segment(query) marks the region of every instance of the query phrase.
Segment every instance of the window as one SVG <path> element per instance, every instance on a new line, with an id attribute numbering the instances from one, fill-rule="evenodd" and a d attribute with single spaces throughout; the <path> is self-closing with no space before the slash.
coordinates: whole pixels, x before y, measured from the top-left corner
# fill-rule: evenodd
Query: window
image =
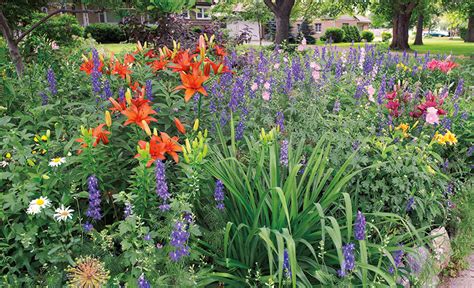
<path id="1" fill-rule="evenodd" d="M 184 11 L 182 14 L 179 15 L 185 19 L 190 19 L 190 14 L 189 10 Z"/>
<path id="2" fill-rule="evenodd" d="M 297 31 L 300 32 L 301 30 L 301 24 L 297 24 Z"/>
<path id="3" fill-rule="evenodd" d="M 209 12 L 209 7 L 197 7 L 196 18 L 197 19 L 211 19 Z"/>
<path id="4" fill-rule="evenodd" d="M 349 26 L 349 23 L 342 23 L 343 26 Z"/>
<path id="5" fill-rule="evenodd" d="M 99 22 L 104 23 L 108 22 L 107 21 L 107 15 L 105 11 L 97 14 L 99 14 Z"/>
<path id="6" fill-rule="evenodd" d="M 48 13 L 48 8 L 46 7 L 41 7 L 41 11 L 44 13 Z"/>
<path id="7" fill-rule="evenodd" d="M 322 31 L 322 24 L 320 23 L 316 23 L 315 26 L 315 32 L 317 33 L 321 33 Z"/>

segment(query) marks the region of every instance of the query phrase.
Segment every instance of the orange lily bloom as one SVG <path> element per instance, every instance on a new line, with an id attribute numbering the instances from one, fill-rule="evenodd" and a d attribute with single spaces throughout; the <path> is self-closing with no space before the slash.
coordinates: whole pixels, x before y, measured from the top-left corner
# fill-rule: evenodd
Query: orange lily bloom
<path id="1" fill-rule="evenodd" d="M 174 123 L 178 131 L 183 134 L 186 134 L 186 130 L 184 126 L 178 118 L 174 118 Z"/>
<path id="2" fill-rule="evenodd" d="M 129 70 L 128 71 L 128 66 L 126 65 L 121 64 L 120 62 L 116 61 L 114 67 L 112 71 L 112 74 L 117 74 L 123 79 L 125 79 L 127 75 L 128 75 L 132 72 Z"/>
<path id="3" fill-rule="evenodd" d="M 140 88 L 140 85 L 136 80 L 133 85 L 130 83 L 129 86 L 132 91 L 135 92 L 139 89 L 137 88 Z"/>
<path id="4" fill-rule="evenodd" d="M 146 57 L 151 58 L 155 58 L 156 56 L 156 55 L 153 49 L 151 49 L 147 51 L 144 55 Z"/>
<path id="5" fill-rule="evenodd" d="M 117 111 L 121 112 L 127 108 L 125 100 L 123 101 L 117 102 L 114 98 L 110 97 L 109 100 L 112 104 L 114 107 L 109 109 L 112 111 Z"/>
<path id="6" fill-rule="evenodd" d="M 182 147 L 178 143 L 179 138 L 175 136 L 174 137 L 170 137 L 167 133 L 163 132 L 160 132 L 161 139 L 159 141 L 164 144 L 164 151 L 173 158 L 173 160 L 177 163 L 179 162 L 179 158 L 177 153 L 175 152 L 180 152 L 182 151 Z"/>
<path id="7" fill-rule="evenodd" d="M 134 123 L 143 129 L 145 128 L 142 122 L 143 121 L 144 121 L 148 124 L 151 122 L 157 122 L 157 120 L 149 115 L 154 114 L 156 114 L 156 110 L 155 112 L 146 102 L 141 104 L 140 106 L 136 106 L 132 101 L 132 104 L 125 110 L 121 112 L 124 115 L 129 119 L 124 123 L 124 127 L 132 123 Z"/>
<path id="8" fill-rule="evenodd" d="M 101 142 L 105 145 L 109 144 L 109 140 L 107 136 L 108 134 L 109 136 L 110 132 L 102 128 L 106 124 L 100 124 L 95 128 L 93 129 L 92 136 L 96 139 L 94 143 L 93 142 L 93 147 L 95 147 Z"/>
<path id="9" fill-rule="evenodd" d="M 230 69 L 221 62 L 216 64 L 216 63 L 213 62 L 209 60 L 207 61 L 212 67 L 212 69 L 215 75 L 226 73 L 233 73 Z"/>
<path id="10" fill-rule="evenodd" d="M 89 75 L 91 74 L 94 67 L 94 64 L 92 60 L 90 58 L 89 60 L 85 60 L 82 64 L 81 63 L 80 70 L 85 72 L 88 76 Z M 98 71 L 102 71 L 103 66 L 103 62 L 101 60 L 99 66 Z"/>
<path id="11" fill-rule="evenodd" d="M 174 57 L 173 62 L 175 64 L 170 67 L 173 69 L 173 72 L 187 72 L 190 70 L 192 57 L 193 59 L 195 55 L 190 55 L 188 50 L 184 51 L 181 51 Z"/>
<path id="12" fill-rule="evenodd" d="M 218 56 L 223 57 L 227 55 L 227 54 L 224 48 L 217 45 L 215 45 L 215 54 Z"/>
<path id="13" fill-rule="evenodd" d="M 157 136 L 153 135 L 149 143 L 149 151 L 148 151 L 151 157 L 151 159 L 147 162 L 146 167 L 150 167 L 154 161 L 158 160 L 163 160 L 166 158 L 164 154 L 165 152 L 165 144 L 161 142 L 161 140 L 159 136 Z M 147 143 L 146 141 L 141 140 L 137 143 L 141 149 L 146 149 Z M 134 158 L 138 158 L 141 155 L 137 154 Z"/>
<path id="14" fill-rule="evenodd" d="M 148 65 L 152 68 L 153 72 L 157 72 L 161 70 L 165 70 L 169 61 L 165 59 L 162 58 L 164 57 L 160 57 L 160 60 L 154 60 L 154 61 L 149 63 Z"/>
<path id="15" fill-rule="evenodd" d="M 208 78 L 209 77 L 201 74 L 203 73 L 199 70 L 194 70 L 192 74 L 187 74 L 183 72 L 180 74 L 181 80 L 183 85 L 180 85 L 175 88 L 176 90 L 185 89 L 185 102 L 188 102 L 195 93 L 200 93 L 206 96 L 208 95 L 206 91 L 202 85 Z"/>
<path id="16" fill-rule="evenodd" d="M 133 54 L 129 54 L 129 53 L 125 55 L 124 58 L 124 62 L 125 66 L 127 64 L 133 63 L 135 60 L 135 56 L 134 58 Z"/>

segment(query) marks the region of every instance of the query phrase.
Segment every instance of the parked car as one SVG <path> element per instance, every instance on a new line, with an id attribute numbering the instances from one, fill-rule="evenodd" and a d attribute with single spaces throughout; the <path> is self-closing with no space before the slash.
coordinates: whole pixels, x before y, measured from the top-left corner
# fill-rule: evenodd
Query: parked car
<path id="1" fill-rule="evenodd" d="M 423 37 L 424 36 L 441 37 L 449 37 L 449 32 L 445 31 L 431 31 L 424 33 Z"/>

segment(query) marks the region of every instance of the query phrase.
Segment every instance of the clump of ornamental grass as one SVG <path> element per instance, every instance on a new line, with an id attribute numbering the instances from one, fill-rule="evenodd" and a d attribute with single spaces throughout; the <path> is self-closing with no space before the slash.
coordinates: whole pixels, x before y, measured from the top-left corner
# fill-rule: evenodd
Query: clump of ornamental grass
<path id="1" fill-rule="evenodd" d="M 67 269 L 69 279 L 68 283 L 70 287 L 84 287 L 91 288 L 100 287 L 104 286 L 107 282 L 109 278 L 109 271 L 105 269 L 104 264 L 97 259 L 89 256 L 84 257 L 79 257 L 76 261 L 74 266 Z"/>

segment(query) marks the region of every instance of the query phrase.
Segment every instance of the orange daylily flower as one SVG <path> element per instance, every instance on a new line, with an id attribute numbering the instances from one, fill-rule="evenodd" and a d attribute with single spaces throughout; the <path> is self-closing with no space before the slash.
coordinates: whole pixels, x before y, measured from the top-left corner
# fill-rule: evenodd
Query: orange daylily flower
<path id="1" fill-rule="evenodd" d="M 93 143 L 93 147 L 95 147 L 101 142 L 105 145 L 109 144 L 109 140 L 107 136 L 108 135 L 111 133 L 103 128 L 105 124 L 101 124 L 97 126 L 97 127 L 93 129 L 92 136 L 95 137 L 95 142 Z"/>
<path id="2" fill-rule="evenodd" d="M 179 85 L 179 86 L 175 88 L 176 90 L 185 89 L 185 102 L 188 102 L 195 93 L 200 93 L 206 96 L 208 95 L 206 91 L 202 85 L 208 78 L 209 77 L 201 74 L 203 73 L 199 70 L 194 70 L 192 74 L 187 74 L 183 72 L 180 74 L 181 80 L 183 85 Z"/>
<path id="3" fill-rule="evenodd" d="M 226 73 L 233 73 L 230 69 L 221 62 L 219 63 L 215 63 L 210 60 L 206 61 L 210 64 L 215 75 Z"/>
<path id="4" fill-rule="evenodd" d="M 215 54 L 218 56 L 223 57 L 227 55 L 227 54 L 224 48 L 217 45 L 215 45 Z"/>
<path id="5" fill-rule="evenodd" d="M 135 92 L 140 88 L 140 85 L 136 80 L 133 85 L 130 83 L 129 86 L 132 91 Z"/>
<path id="6" fill-rule="evenodd" d="M 146 57 L 151 58 L 155 58 L 156 56 L 155 51 L 152 49 L 148 50 L 144 55 Z"/>
<path id="7" fill-rule="evenodd" d="M 126 106 L 126 102 L 125 100 L 118 102 L 113 98 L 111 97 L 110 96 L 109 100 L 112 104 L 115 107 L 108 109 L 112 111 L 117 111 L 121 112 L 127 108 Z"/>
<path id="8" fill-rule="evenodd" d="M 153 62 L 149 62 L 148 64 L 151 68 L 154 71 L 152 72 L 157 72 L 161 70 L 165 70 L 169 61 L 165 59 L 162 59 L 165 57 L 160 57 L 160 60 L 154 60 Z"/>
<path id="9" fill-rule="evenodd" d="M 174 123 L 178 131 L 183 134 L 186 134 L 186 130 L 184 126 L 178 118 L 174 118 Z"/>
<path id="10" fill-rule="evenodd" d="M 112 71 L 112 74 L 117 74 L 123 79 L 125 79 L 127 75 L 131 74 L 131 72 L 132 71 L 128 70 L 128 66 L 120 63 L 121 62 L 116 61 L 114 67 Z"/>
<path id="11" fill-rule="evenodd" d="M 128 54 L 130 53 L 126 54 L 125 53 L 124 60 L 124 64 L 126 65 L 134 62 L 135 60 L 135 56 L 134 58 L 133 54 Z"/>
<path id="12" fill-rule="evenodd" d="M 94 144 L 93 142 L 93 147 L 95 147 L 101 142 L 105 145 L 109 144 L 109 140 L 107 136 L 111 133 L 103 128 L 105 124 L 101 124 L 96 127 L 92 129 L 92 135 L 95 139 Z M 74 141 L 80 143 L 81 143 L 81 147 L 85 148 L 88 147 L 87 143 L 85 142 L 83 138 L 79 138 Z M 76 150 L 78 155 L 82 153 L 82 149 Z"/>
<path id="13" fill-rule="evenodd" d="M 151 159 L 147 162 L 146 167 L 150 167 L 154 161 L 159 160 L 157 159 L 162 160 L 166 159 L 165 155 L 163 154 L 167 151 L 165 151 L 165 144 L 161 142 L 161 138 L 159 136 L 153 135 L 150 140 L 149 145 L 149 151 L 148 151 L 151 157 Z M 146 141 L 141 140 L 137 143 L 141 149 L 146 149 L 147 143 Z M 134 158 L 138 158 L 141 155 L 137 154 Z"/>
<path id="14" fill-rule="evenodd" d="M 80 70 L 85 72 L 88 76 L 89 75 L 91 74 L 94 67 L 94 64 L 92 60 L 90 58 L 89 60 L 85 60 L 82 64 L 81 63 Z M 100 64 L 97 70 L 101 72 L 103 67 L 103 63 L 104 62 L 100 61 Z"/>
<path id="15" fill-rule="evenodd" d="M 142 121 L 144 121 L 148 124 L 151 122 L 157 122 L 157 120 L 149 115 L 156 114 L 156 111 L 155 111 L 149 106 L 147 102 L 139 102 L 142 104 L 139 106 L 135 105 L 132 101 L 132 103 L 127 109 L 120 112 L 128 118 L 124 125 L 125 126 L 130 125 L 128 124 L 134 123 L 143 129 L 144 129 L 144 127 Z"/>
<path id="16" fill-rule="evenodd" d="M 188 72 L 190 69 L 192 63 L 191 61 L 195 56 L 195 54 L 191 55 L 189 54 L 189 50 L 185 50 L 187 51 L 181 51 L 177 53 L 173 60 L 174 65 L 170 66 L 173 70 L 173 72 Z"/>
<path id="17" fill-rule="evenodd" d="M 159 141 L 164 144 L 164 151 L 173 158 L 173 160 L 177 163 L 179 162 L 179 158 L 177 153 L 175 152 L 180 152 L 182 151 L 182 147 L 178 143 L 179 138 L 175 136 L 174 137 L 170 137 L 167 133 L 163 132 L 160 132 L 161 139 Z"/>

